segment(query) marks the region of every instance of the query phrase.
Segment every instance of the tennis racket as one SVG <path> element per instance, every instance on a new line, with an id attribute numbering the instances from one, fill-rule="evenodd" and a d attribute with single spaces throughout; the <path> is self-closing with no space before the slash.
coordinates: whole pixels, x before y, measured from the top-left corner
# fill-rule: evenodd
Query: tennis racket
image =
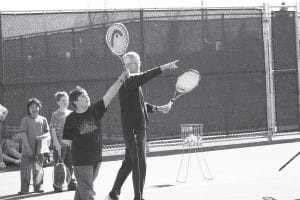
<path id="1" fill-rule="evenodd" d="M 37 171 L 36 180 L 36 185 L 42 184 L 43 182 L 44 175 L 44 171 L 43 166 L 44 156 L 40 154 L 36 154 L 35 157 L 36 161 L 39 166 L 40 170 Z"/>
<path id="2" fill-rule="evenodd" d="M 3 106 L 0 104 L 0 121 L 4 121 L 6 117 L 8 112 L 7 108 Z"/>
<path id="3" fill-rule="evenodd" d="M 172 103 L 176 100 L 181 96 L 191 91 L 198 86 L 201 77 L 200 73 L 196 70 L 192 69 L 190 69 L 188 70 L 178 77 L 175 87 L 175 90 L 173 96 L 171 100 Z"/>
<path id="4" fill-rule="evenodd" d="M 125 54 L 129 43 L 129 36 L 127 28 L 121 23 L 115 23 L 110 26 L 109 27 L 106 33 L 106 41 L 107 45 L 112 52 L 113 53 L 119 57 L 122 62 L 123 63 L 124 63 L 123 60 L 122 55 Z"/>
<path id="5" fill-rule="evenodd" d="M 300 151 L 296 154 L 283 165 L 279 170 L 280 171 L 283 169 L 292 161 L 300 154 Z"/>
<path id="6" fill-rule="evenodd" d="M 35 163 L 36 164 L 38 169 L 33 171 L 33 174 L 35 174 L 35 181 L 33 177 L 31 180 L 31 175 L 27 176 L 29 175 L 27 174 L 31 174 L 31 170 L 33 170 L 33 169 L 26 167 L 23 172 L 24 173 L 22 177 L 23 180 L 29 185 L 39 185 L 43 183 L 44 171 L 43 166 L 43 162 L 44 158 L 42 154 L 35 154 L 32 158 L 31 162 Z"/>
<path id="7" fill-rule="evenodd" d="M 52 175 L 53 184 L 56 188 L 63 189 L 67 187 L 71 181 L 71 174 L 69 170 L 64 163 L 61 157 L 59 157 L 58 160 L 57 164 L 54 167 Z"/>

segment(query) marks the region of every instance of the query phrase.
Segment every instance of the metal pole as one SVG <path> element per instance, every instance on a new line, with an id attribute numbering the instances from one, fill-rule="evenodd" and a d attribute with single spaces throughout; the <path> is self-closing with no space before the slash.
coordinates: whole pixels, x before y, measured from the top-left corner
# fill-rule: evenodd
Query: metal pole
<path id="1" fill-rule="evenodd" d="M 141 54 L 143 62 L 143 64 L 146 68 L 147 64 L 145 52 L 145 44 L 144 33 L 145 35 L 144 26 L 144 14 L 142 9 L 140 9 L 140 29 L 141 33 L 140 31 L 141 37 Z"/>
<path id="2" fill-rule="evenodd" d="M 72 44 L 71 42 L 72 46 L 72 51 L 70 56 L 71 56 L 72 68 L 75 69 L 76 74 L 76 78 L 79 79 L 80 75 L 79 77 L 78 71 L 76 59 L 76 50 L 75 35 L 75 30 L 76 29 L 72 28 L 72 33 L 71 31 L 72 36 L 71 40 Z"/>
<path id="3" fill-rule="evenodd" d="M 300 89 L 299 90 L 300 86 L 300 55 L 299 46 L 299 42 L 298 42 L 300 38 L 300 28 L 298 24 L 299 20 L 298 21 L 298 16 L 300 7 L 300 3 L 299 3 L 295 5 L 295 20 L 296 42 L 296 47 L 297 65 L 297 72 L 298 88 L 297 92 L 298 98 L 298 122 L 300 125 L 300 97 L 299 93 Z M 299 126 L 298 128 L 300 128 Z"/>
<path id="4" fill-rule="evenodd" d="M 4 79 L 4 70 L 3 53 L 3 43 L 2 26 L 2 15 L 0 11 L 0 60 L 1 76 L 1 94 L 0 103 L 3 104 L 4 104 L 4 82 L 5 84 Z"/>
<path id="5" fill-rule="evenodd" d="M 263 33 L 264 49 L 266 80 L 266 94 L 267 102 L 266 100 L 267 108 L 267 119 L 268 135 L 268 139 L 271 140 L 275 129 L 276 120 L 275 109 L 275 105 L 274 84 L 273 75 L 272 48 L 271 27 L 271 19 L 269 11 L 269 7 L 268 5 L 264 3 L 263 6 Z"/>
<path id="6" fill-rule="evenodd" d="M 4 73 L 3 56 L 3 45 L 2 28 L 2 15 L 0 11 L 0 60 L 1 76 L 1 92 L 0 103 L 3 104 L 4 104 Z M 4 130 L 4 125 L 2 121 L 0 121 L 0 141 L 2 141 Z M 0 153 L 2 154 L 2 152 L 0 149 Z M 3 160 L 4 159 L 0 160 L 3 161 Z"/>

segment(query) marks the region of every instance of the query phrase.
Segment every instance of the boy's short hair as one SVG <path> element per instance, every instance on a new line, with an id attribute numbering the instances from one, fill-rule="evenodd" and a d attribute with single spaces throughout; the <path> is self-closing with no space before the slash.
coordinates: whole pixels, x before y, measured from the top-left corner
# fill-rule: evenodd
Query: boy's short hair
<path id="1" fill-rule="evenodd" d="M 75 106 L 74 101 L 77 101 L 79 96 L 80 96 L 85 93 L 87 93 L 85 89 L 79 86 L 76 86 L 73 90 L 69 92 L 69 100 L 74 107 L 76 108 L 76 104 Z"/>
<path id="2" fill-rule="evenodd" d="M 27 103 L 27 109 L 28 115 L 30 115 L 29 108 L 31 105 L 35 104 L 41 109 L 42 108 L 42 104 L 40 100 L 36 98 L 32 98 L 28 100 L 30 101 Z"/>
<path id="3" fill-rule="evenodd" d="M 57 92 L 56 92 L 54 96 L 55 96 L 55 100 L 56 102 L 61 101 L 59 100 L 63 97 L 68 97 L 68 96 L 67 92 L 63 91 L 59 91 Z"/>

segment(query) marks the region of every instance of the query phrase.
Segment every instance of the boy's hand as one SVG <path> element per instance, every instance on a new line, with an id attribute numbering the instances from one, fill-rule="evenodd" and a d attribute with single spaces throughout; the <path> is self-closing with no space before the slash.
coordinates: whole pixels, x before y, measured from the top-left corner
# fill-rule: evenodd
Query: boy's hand
<path id="1" fill-rule="evenodd" d="M 28 151 L 27 152 L 29 156 L 33 156 L 33 152 L 31 148 L 26 150 Z"/>
<path id="2" fill-rule="evenodd" d="M 130 77 L 130 71 L 127 69 L 125 69 L 122 73 L 118 79 L 122 82 L 123 82 Z"/>
<path id="3" fill-rule="evenodd" d="M 0 162 L 0 168 L 6 168 L 6 164 L 4 162 Z"/>
<path id="4" fill-rule="evenodd" d="M 176 69 L 179 67 L 175 64 L 180 60 L 175 60 L 175 61 L 168 63 L 164 65 L 160 66 L 160 69 L 163 71 L 167 69 Z"/>
<path id="5" fill-rule="evenodd" d="M 38 136 L 34 139 L 37 141 L 41 141 L 43 138 L 44 137 Z"/>
<path id="6" fill-rule="evenodd" d="M 61 146 L 58 142 L 54 144 L 55 148 L 58 153 L 59 156 L 61 156 Z"/>

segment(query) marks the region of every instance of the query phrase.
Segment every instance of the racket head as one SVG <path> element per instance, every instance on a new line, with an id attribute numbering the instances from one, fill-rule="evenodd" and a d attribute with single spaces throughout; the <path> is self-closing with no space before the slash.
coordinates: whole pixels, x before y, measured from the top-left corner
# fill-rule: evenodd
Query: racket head
<path id="1" fill-rule="evenodd" d="M 44 156 L 41 154 L 36 154 L 32 156 L 31 155 L 29 163 L 30 162 L 34 165 L 38 164 L 37 165 L 37 170 L 35 170 L 35 180 L 34 179 L 32 176 L 31 178 L 31 173 L 33 173 L 33 169 L 27 166 L 22 169 L 22 167 L 20 170 L 21 174 L 21 178 L 26 184 L 34 186 L 34 185 L 39 185 L 43 183 L 44 173 L 43 164 Z M 33 183 L 35 182 L 35 184 Z"/>
<path id="2" fill-rule="evenodd" d="M 114 23 L 107 29 L 106 36 L 106 41 L 107 45 L 112 52 L 117 55 L 120 56 L 126 53 L 127 48 L 129 43 L 129 35 L 126 26 L 121 23 Z"/>
<path id="3" fill-rule="evenodd" d="M 188 70 L 178 77 L 175 87 L 176 91 L 180 93 L 186 93 L 191 91 L 198 86 L 199 82 L 201 78 L 201 73 L 194 69 L 190 69 Z"/>
<path id="4" fill-rule="evenodd" d="M 44 174 L 43 163 L 44 159 L 44 155 L 42 154 L 36 154 L 35 157 L 36 161 L 39 166 L 40 169 L 37 171 L 36 180 L 36 184 L 39 184 L 43 183 Z"/>
<path id="5" fill-rule="evenodd" d="M 64 188 L 68 187 L 69 184 L 71 180 L 71 175 L 69 170 L 66 166 L 62 161 L 58 161 L 58 162 L 54 167 L 52 174 L 53 185 L 58 188 L 60 189 L 64 189 Z"/>
<path id="6" fill-rule="evenodd" d="M 8 112 L 7 108 L 3 106 L 0 104 L 0 121 L 6 120 L 5 119 L 6 117 Z"/>

